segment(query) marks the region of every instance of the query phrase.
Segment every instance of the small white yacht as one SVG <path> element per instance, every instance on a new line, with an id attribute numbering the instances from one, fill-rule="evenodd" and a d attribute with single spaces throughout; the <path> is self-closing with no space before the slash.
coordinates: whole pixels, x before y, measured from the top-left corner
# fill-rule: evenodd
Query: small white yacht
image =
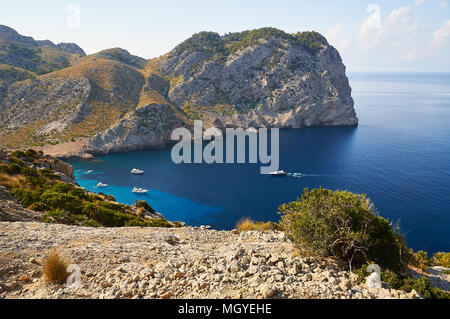
<path id="1" fill-rule="evenodd" d="M 288 173 L 283 170 L 279 170 L 281 171 L 276 171 L 269 173 L 269 175 L 274 176 L 286 176 L 287 174 Z"/>
<path id="2" fill-rule="evenodd" d="M 101 183 L 99 183 L 96 185 L 98 189 L 99 188 L 104 188 L 108 187 L 108 184 L 106 184 L 99 182 Z"/>
<path id="3" fill-rule="evenodd" d="M 138 175 L 142 175 L 145 173 L 143 172 L 145 171 L 141 170 L 135 168 L 131 170 L 131 174 Z"/>
<path id="4" fill-rule="evenodd" d="M 93 173 L 94 171 L 93 170 L 89 170 L 88 169 L 87 174 Z"/>
<path id="5" fill-rule="evenodd" d="M 134 193 L 140 194 L 144 194 L 148 193 L 148 190 L 137 187 L 133 187 L 135 188 L 131 191 Z"/>

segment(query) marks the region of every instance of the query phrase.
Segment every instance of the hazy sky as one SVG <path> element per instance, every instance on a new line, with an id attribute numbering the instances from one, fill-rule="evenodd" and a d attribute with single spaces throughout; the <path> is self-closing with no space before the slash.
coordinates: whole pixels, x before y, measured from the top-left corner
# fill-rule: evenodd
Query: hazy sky
<path id="1" fill-rule="evenodd" d="M 0 23 L 16 29 L 19 33 L 39 39 L 48 39 L 54 42 L 75 42 L 90 54 L 110 47 L 122 47 L 134 54 L 147 58 L 158 56 L 165 53 L 194 33 L 201 31 L 214 31 L 221 34 L 268 26 L 279 28 L 287 32 L 314 30 L 326 36 L 330 43 L 337 47 L 350 71 L 389 70 L 430 71 L 450 71 L 450 0 L 388 0 L 384 1 L 328 0 L 273 0 L 269 1 L 259 0 L 195 0 L 183 1 L 171 0 L 85 1 L 44 0 L 38 1 L 10 0 L 0 0 Z"/>

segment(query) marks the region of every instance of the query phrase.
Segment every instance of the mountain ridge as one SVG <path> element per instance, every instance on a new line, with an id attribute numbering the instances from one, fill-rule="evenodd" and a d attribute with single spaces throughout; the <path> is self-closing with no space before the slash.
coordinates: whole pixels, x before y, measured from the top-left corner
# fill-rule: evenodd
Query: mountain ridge
<path id="1" fill-rule="evenodd" d="M 107 49 L 87 56 L 76 44 L 54 44 L 50 41 L 36 41 L 32 38 L 22 36 L 9 27 L 0 25 L 0 147 L 14 148 L 31 146 L 36 148 L 57 149 L 66 144 L 83 140 L 78 152 L 97 154 L 165 146 L 170 142 L 170 131 L 179 126 L 191 127 L 193 120 L 202 119 L 206 127 L 265 127 L 296 128 L 316 126 L 354 126 L 358 124 L 350 88 L 343 63 L 337 50 L 332 47 L 323 36 L 315 32 L 301 32 L 292 34 L 273 28 L 265 28 L 221 35 L 213 32 L 200 32 L 185 40 L 168 53 L 157 58 L 146 60 L 120 48 Z"/>

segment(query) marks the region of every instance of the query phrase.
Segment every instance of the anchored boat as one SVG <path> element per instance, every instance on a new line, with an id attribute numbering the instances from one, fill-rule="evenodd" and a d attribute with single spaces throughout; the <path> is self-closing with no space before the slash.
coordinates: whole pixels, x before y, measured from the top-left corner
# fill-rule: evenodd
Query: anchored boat
<path id="1" fill-rule="evenodd" d="M 141 170 L 135 168 L 131 170 L 131 174 L 138 175 L 142 175 L 145 173 L 143 172 L 145 171 Z"/>
<path id="2" fill-rule="evenodd" d="M 148 193 L 148 190 L 137 187 L 133 187 L 135 188 L 131 191 L 134 193 L 140 194 L 144 194 Z"/>
<path id="3" fill-rule="evenodd" d="M 288 173 L 283 170 L 279 170 L 281 171 L 276 171 L 269 173 L 269 175 L 274 176 L 286 176 L 287 174 Z"/>

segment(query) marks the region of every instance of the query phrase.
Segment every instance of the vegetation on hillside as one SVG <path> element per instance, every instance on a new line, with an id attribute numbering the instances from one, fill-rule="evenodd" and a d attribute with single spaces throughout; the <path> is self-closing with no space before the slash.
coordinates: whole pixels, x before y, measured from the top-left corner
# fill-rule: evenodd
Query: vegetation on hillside
<path id="1" fill-rule="evenodd" d="M 300 254 L 324 257 L 332 256 L 346 262 L 351 266 L 359 268 L 358 272 L 361 282 L 368 274 L 366 270 L 368 264 L 378 264 L 382 270 L 382 280 L 392 288 L 410 292 L 414 289 L 426 298 L 450 298 L 450 293 L 434 288 L 426 277 L 416 278 L 410 277 L 409 267 L 414 266 L 424 269 L 431 265 L 449 266 L 450 253 L 436 253 L 432 259 L 428 259 L 428 254 L 424 252 L 415 253 L 407 247 L 404 237 L 400 234 L 398 226 L 391 223 L 382 217 L 378 215 L 372 202 L 364 195 L 356 194 L 346 191 L 333 191 L 320 188 L 312 190 L 305 189 L 303 195 L 294 202 L 284 204 L 279 207 L 279 212 L 282 216 L 281 225 L 288 236 L 292 238 Z"/>
<path id="2" fill-rule="evenodd" d="M 71 184 L 62 182 L 59 174 L 45 165 L 51 160 L 32 150 L 25 151 L 16 151 L 8 155 L 5 160 L 0 160 L 0 184 L 9 188 L 16 200 L 29 209 L 44 212 L 42 222 L 99 227 L 99 226 L 112 227 L 134 226 L 149 227 L 173 227 L 166 219 L 152 219 L 146 216 L 146 213 L 155 213 L 150 205 L 144 202 L 136 203 L 136 206 L 123 205 L 113 201 L 111 197 L 100 194 L 90 193 L 81 188 Z"/>
<path id="3" fill-rule="evenodd" d="M 33 73 L 21 68 L 16 67 L 5 64 L 0 64 L 0 82 L 3 81 L 10 83 L 21 81 L 34 78 L 35 76 Z"/>
<path id="4" fill-rule="evenodd" d="M 0 63 L 4 63 L 30 71 L 40 75 L 52 72 L 69 66 L 72 55 L 64 51 L 45 47 L 34 47 L 13 43 L 6 43 L 1 45 L 0 46 Z"/>
<path id="5" fill-rule="evenodd" d="M 261 40 L 280 39 L 287 41 L 293 44 L 301 45 L 312 53 L 320 50 L 323 46 L 328 44 L 325 37 L 316 32 L 299 32 L 295 34 L 290 34 L 275 28 L 266 27 L 258 29 L 226 34 L 222 38 L 219 34 L 212 32 L 201 32 L 194 35 L 176 47 L 175 54 L 181 54 L 186 51 L 190 50 L 195 51 L 204 51 L 220 57 L 225 57 L 235 52 L 256 44 Z"/>

